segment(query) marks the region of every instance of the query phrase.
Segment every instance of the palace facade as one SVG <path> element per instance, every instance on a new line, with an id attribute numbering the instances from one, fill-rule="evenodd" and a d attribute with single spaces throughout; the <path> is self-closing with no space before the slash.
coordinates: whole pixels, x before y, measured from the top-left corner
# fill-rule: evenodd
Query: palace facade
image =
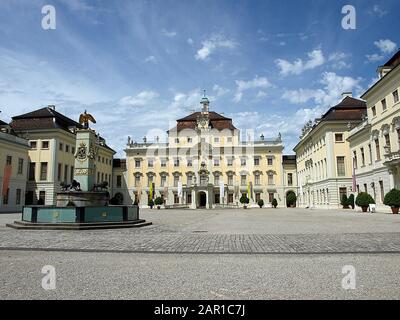
<path id="1" fill-rule="evenodd" d="M 350 131 L 348 139 L 351 153 L 355 169 L 356 179 L 356 188 L 357 192 L 368 192 L 375 200 L 378 210 L 391 210 L 383 204 L 385 194 L 393 188 L 400 188 L 400 103 L 399 99 L 400 85 L 400 51 L 398 51 L 390 60 L 378 69 L 379 80 L 360 97 L 366 100 L 367 112 L 367 116 L 361 124 Z"/>
<path id="2" fill-rule="evenodd" d="M 239 131 L 234 125 L 231 119 L 209 110 L 209 100 L 205 96 L 201 101 L 202 111 L 193 113 L 177 121 L 176 126 L 168 131 L 167 142 L 148 143 L 145 138 L 142 144 L 129 139 L 126 149 L 126 160 L 115 160 L 114 165 L 114 191 L 116 197 L 126 203 L 136 202 L 141 206 L 147 206 L 149 198 L 162 197 L 166 207 L 213 208 L 220 207 L 238 206 L 240 197 L 244 194 L 248 195 L 251 206 L 256 206 L 261 198 L 267 206 L 275 197 L 280 206 L 285 206 L 287 191 L 294 191 L 297 195 L 297 182 L 295 161 L 293 157 L 282 155 L 284 147 L 280 136 L 269 141 L 262 136 L 257 141 L 248 136 L 247 142 L 241 140 Z"/>
<path id="3" fill-rule="evenodd" d="M 297 171 L 300 189 L 298 202 L 300 206 L 311 208 L 339 208 L 342 196 L 350 194 L 352 187 L 352 161 L 349 142 L 347 140 L 351 128 L 360 124 L 366 116 L 366 104 L 364 101 L 351 97 L 351 93 L 344 93 L 342 101 L 337 105 L 329 109 L 320 119 L 316 119 L 313 125 L 309 127 L 302 137 L 299 143 L 294 148 L 297 158 Z"/>

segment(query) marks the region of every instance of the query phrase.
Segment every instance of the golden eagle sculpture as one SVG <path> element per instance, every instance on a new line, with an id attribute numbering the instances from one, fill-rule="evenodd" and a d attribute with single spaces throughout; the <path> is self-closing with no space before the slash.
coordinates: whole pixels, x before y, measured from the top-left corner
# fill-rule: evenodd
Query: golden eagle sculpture
<path id="1" fill-rule="evenodd" d="M 79 116 L 79 122 L 82 126 L 83 124 L 84 129 L 89 129 L 89 121 L 93 123 L 96 123 L 96 121 L 92 115 L 87 113 L 85 109 L 85 112 Z"/>

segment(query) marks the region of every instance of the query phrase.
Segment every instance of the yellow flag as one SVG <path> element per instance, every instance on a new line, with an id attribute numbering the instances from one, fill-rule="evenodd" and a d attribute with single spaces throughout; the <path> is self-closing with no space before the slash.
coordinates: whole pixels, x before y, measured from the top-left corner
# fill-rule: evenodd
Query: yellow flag
<path id="1" fill-rule="evenodd" d="M 150 183 L 150 187 L 149 191 L 150 195 L 150 199 L 153 199 L 153 183 Z"/>
<path id="2" fill-rule="evenodd" d="M 251 195 L 250 186 L 250 182 L 248 182 L 247 191 L 248 199 L 250 199 Z"/>

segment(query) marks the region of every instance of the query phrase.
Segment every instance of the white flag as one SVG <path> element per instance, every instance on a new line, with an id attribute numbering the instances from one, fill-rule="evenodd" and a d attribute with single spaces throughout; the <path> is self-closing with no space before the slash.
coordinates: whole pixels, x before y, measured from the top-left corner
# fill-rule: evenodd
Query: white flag
<path id="1" fill-rule="evenodd" d="M 224 197 L 224 182 L 222 181 L 220 181 L 220 186 L 219 184 L 220 192 L 220 197 Z"/>

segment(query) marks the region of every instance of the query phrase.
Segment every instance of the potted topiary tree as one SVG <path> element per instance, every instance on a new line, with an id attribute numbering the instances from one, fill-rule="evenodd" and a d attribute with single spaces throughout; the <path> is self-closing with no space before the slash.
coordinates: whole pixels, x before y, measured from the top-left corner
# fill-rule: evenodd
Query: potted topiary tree
<path id="1" fill-rule="evenodd" d="M 154 203 L 157 207 L 158 210 L 160 210 L 160 206 L 163 204 L 163 200 L 162 197 L 157 197 L 154 202 Z"/>
<path id="2" fill-rule="evenodd" d="M 277 208 L 278 203 L 276 199 L 275 198 L 271 201 L 273 202 L 271 203 L 274 208 Z"/>
<path id="3" fill-rule="evenodd" d="M 355 199 L 354 194 L 351 194 L 348 199 L 348 205 L 351 206 L 351 207 L 354 211 L 355 205 Z"/>
<path id="4" fill-rule="evenodd" d="M 148 206 L 152 209 L 153 209 L 154 203 L 153 199 L 149 199 L 148 204 Z"/>
<path id="5" fill-rule="evenodd" d="M 262 208 L 264 206 L 264 202 L 261 198 L 258 202 L 259 207 Z"/>
<path id="6" fill-rule="evenodd" d="M 393 214 L 397 214 L 399 213 L 400 201 L 400 190 L 396 189 L 393 189 L 387 193 L 384 198 L 384 204 L 391 207 L 392 212 Z"/>
<path id="7" fill-rule="evenodd" d="M 346 194 L 343 194 L 343 195 L 341 199 L 341 204 L 343 207 L 343 209 L 349 209 L 349 203 L 348 198 Z"/>
<path id="8" fill-rule="evenodd" d="M 370 204 L 375 204 L 375 202 L 373 198 L 367 193 L 365 192 L 360 192 L 356 198 L 356 205 L 360 207 L 361 207 L 363 212 L 367 212 L 368 209 Z"/>
<path id="9" fill-rule="evenodd" d="M 249 204 L 249 200 L 245 194 L 244 193 L 240 199 L 240 203 L 242 203 L 245 210 L 246 208 L 247 210 L 247 204 Z"/>
<path id="10" fill-rule="evenodd" d="M 287 203 L 288 207 L 293 208 L 296 206 L 297 197 L 296 196 L 294 192 L 290 192 L 289 194 L 288 192 L 287 199 Z"/>

